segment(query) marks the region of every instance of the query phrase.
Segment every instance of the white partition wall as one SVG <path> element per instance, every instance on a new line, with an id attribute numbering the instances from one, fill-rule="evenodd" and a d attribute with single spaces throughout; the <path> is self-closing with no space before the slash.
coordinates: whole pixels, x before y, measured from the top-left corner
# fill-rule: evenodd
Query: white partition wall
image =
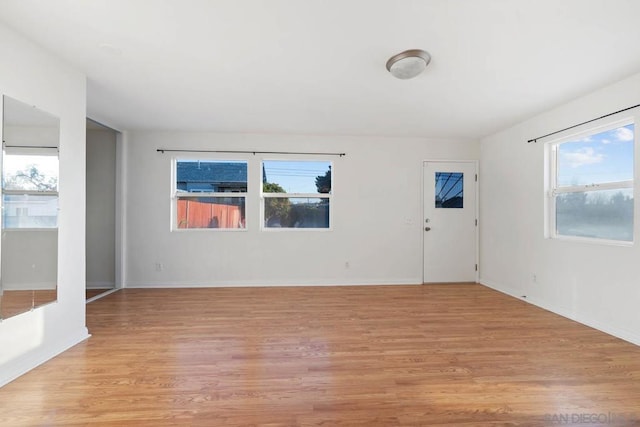
<path id="1" fill-rule="evenodd" d="M 0 93 L 11 97 L 50 113 L 60 118 L 59 187 L 58 288 L 58 301 L 0 322 L 0 385 L 4 384 L 86 338 L 84 291 L 85 285 L 84 225 L 85 221 L 85 141 L 86 87 L 85 76 L 68 65 L 0 24 L 0 55 L 5 66 L 0 67 Z"/>

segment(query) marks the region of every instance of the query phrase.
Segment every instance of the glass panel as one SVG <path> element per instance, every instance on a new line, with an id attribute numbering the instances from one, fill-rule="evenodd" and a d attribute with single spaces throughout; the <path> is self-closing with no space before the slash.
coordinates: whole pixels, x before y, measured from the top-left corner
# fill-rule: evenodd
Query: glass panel
<path id="1" fill-rule="evenodd" d="M 634 147 L 634 124 L 629 125 L 596 134 L 577 140 L 563 143 L 558 146 L 558 187 L 580 185 L 599 184 L 609 182 L 633 181 L 634 157 L 633 153 Z"/>
<path id="2" fill-rule="evenodd" d="M 6 319 L 30 310 L 34 307 L 34 295 L 35 291 L 31 290 L 5 290 L 0 296 L 0 319 Z"/>
<path id="3" fill-rule="evenodd" d="M 633 188 L 615 190 L 606 190 L 561 194 L 556 197 L 556 229 L 558 235 L 606 239 L 610 240 L 633 241 Z"/>
<path id="4" fill-rule="evenodd" d="M 268 193 L 327 194 L 331 193 L 331 162 L 325 161 L 263 161 L 263 192 Z"/>
<path id="5" fill-rule="evenodd" d="M 463 173 L 455 172 L 435 172 L 435 208 L 463 208 L 463 183 L 464 185 Z"/>
<path id="6" fill-rule="evenodd" d="M 177 199 L 177 225 L 179 229 L 196 229 L 209 228 L 232 229 L 239 229 L 245 227 L 245 197 L 185 197 Z"/>
<path id="7" fill-rule="evenodd" d="M 330 202 L 328 198 L 308 198 L 270 197 L 264 199 L 265 205 L 265 227 L 270 228 L 329 228 L 329 214 Z"/>
<path id="8" fill-rule="evenodd" d="M 247 193 L 247 161 L 195 160 L 178 160 L 176 170 L 176 188 L 178 192 L 222 192 Z"/>
<path id="9" fill-rule="evenodd" d="M 58 208 L 59 168 L 58 153 L 60 130 L 60 120 L 48 113 L 4 95 L 2 122 L 3 151 L 2 160 L 2 220 L 0 274 L 0 318 L 5 318 L 34 309 L 41 305 L 57 301 L 58 232 L 57 227 Z M 45 321 L 42 327 L 48 327 Z"/>
<path id="10" fill-rule="evenodd" d="M 33 155 L 13 154 L 5 153 L 3 160 L 3 189 L 8 190 L 45 191 L 58 192 L 58 159 L 57 155 Z"/>
<path id="11" fill-rule="evenodd" d="M 57 228 L 58 200 L 58 195 L 40 195 L 28 194 L 24 195 L 8 194 L 3 194 L 3 204 L 2 225 L 3 229 L 20 228 Z"/>

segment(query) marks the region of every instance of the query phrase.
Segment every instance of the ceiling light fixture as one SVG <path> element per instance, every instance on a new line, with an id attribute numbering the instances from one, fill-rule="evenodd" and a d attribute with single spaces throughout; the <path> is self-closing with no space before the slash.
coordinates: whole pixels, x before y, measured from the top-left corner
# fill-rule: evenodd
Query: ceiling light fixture
<path id="1" fill-rule="evenodd" d="M 387 61 L 386 66 L 387 70 L 395 77 L 401 79 L 410 79 L 415 77 L 424 71 L 431 60 L 431 57 L 429 53 L 423 50 L 417 49 L 410 49 L 393 56 Z"/>

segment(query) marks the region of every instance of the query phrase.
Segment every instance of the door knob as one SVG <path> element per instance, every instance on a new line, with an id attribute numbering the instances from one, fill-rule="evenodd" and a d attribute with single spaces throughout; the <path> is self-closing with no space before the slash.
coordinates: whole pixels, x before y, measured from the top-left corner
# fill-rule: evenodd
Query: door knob
<path id="1" fill-rule="evenodd" d="M 425 231 L 430 231 L 431 229 L 431 227 L 425 227 Z"/>

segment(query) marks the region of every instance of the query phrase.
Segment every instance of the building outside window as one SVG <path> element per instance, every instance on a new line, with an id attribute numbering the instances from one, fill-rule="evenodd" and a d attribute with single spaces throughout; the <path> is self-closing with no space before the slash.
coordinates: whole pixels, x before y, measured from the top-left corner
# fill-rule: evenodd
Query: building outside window
<path id="1" fill-rule="evenodd" d="M 4 153 L 2 164 L 2 184 L 3 188 L 2 213 L 2 229 L 29 229 L 58 228 L 58 155 L 56 149 L 7 148 Z"/>
<path id="2" fill-rule="evenodd" d="M 246 217 L 245 212 L 247 188 L 247 162 L 230 160 L 177 159 L 175 163 L 175 228 L 180 229 L 246 229 Z"/>

